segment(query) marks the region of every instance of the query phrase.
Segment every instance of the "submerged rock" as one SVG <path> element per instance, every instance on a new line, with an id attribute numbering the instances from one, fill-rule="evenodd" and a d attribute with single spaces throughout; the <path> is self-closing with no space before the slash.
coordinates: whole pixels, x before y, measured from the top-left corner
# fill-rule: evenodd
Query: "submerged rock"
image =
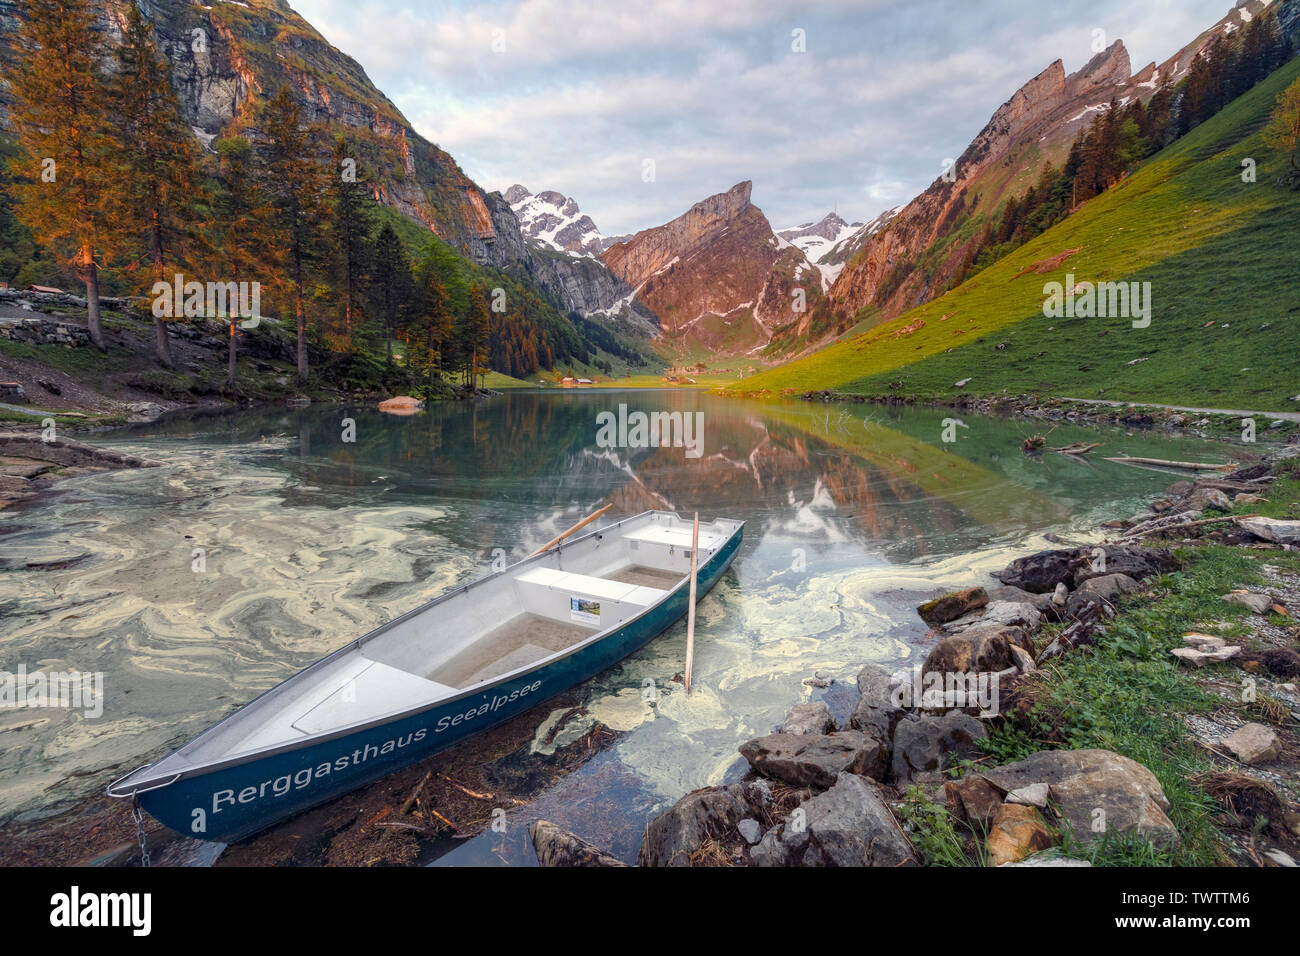
<path id="1" fill-rule="evenodd" d="M 948 594 L 920 605 L 916 610 L 926 623 L 937 626 L 950 622 L 988 604 L 989 596 L 984 588 L 976 587 Z"/>
<path id="2" fill-rule="evenodd" d="M 530 825 L 529 831 L 540 865 L 544 867 L 567 867 L 584 866 L 607 867 L 625 867 L 624 863 L 570 832 L 546 820 L 539 820 Z"/>
<path id="3" fill-rule="evenodd" d="M 800 735 L 821 735 L 831 733 L 836 729 L 834 720 L 824 703 L 808 702 L 794 705 L 776 732 L 783 734 Z"/>
<path id="4" fill-rule="evenodd" d="M 911 846 L 874 786 L 862 777 L 849 773 L 840 773 L 830 789 L 800 804 L 786 820 L 771 829 L 751 851 L 751 859 L 760 866 L 828 866 L 847 867 L 916 865 L 916 860 Z"/>

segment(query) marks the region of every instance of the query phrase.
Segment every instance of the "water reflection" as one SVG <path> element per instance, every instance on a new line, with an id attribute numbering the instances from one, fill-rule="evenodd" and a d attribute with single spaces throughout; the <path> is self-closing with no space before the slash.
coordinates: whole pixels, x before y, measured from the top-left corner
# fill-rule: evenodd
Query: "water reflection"
<path id="1" fill-rule="evenodd" d="M 634 849 L 646 814 L 690 789 L 730 778 L 744 769 L 735 746 L 770 729 L 799 697 L 839 693 L 865 660 L 900 663 L 916 655 L 924 627 L 911 609 L 920 595 L 1002 565 L 1010 549 L 1040 544 L 1043 531 L 1078 532 L 1169 482 L 1166 476 L 1106 462 L 1021 454 L 1025 425 L 968 417 L 953 443 L 942 442 L 945 412 L 852 406 L 758 405 L 697 393 L 628 391 L 507 394 L 488 403 L 437 406 L 412 417 L 391 417 L 369 408 L 269 409 L 171 419 L 98 438 L 166 462 L 165 468 L 73 478 L 35 506 L 0 515 L 0 642 L 5 666 L 105 672 L 106 713 L 96 722 L 57 710 L 0 712 L 0 819 L 44 813 L 77 799 L 195 733 L 323 654 L 453 585 L 484 573 L 495 556 L 521 557 L 604 503 L 625 514 L 656 507 L 746 520 L 746 543 L 732 570 L 699 607 L 698 693 L 687 699 L 671 681 L 682 666 L 682 636 L 675 629 L 580 690 L 586 712 L 557 731 L 555 714 L 543 708 L 533 716 L 553 748 L 598 723 L 618 733 L 608 750 L 543 791 L 532 809 L 610 848 Z M 643 411 L 703 412 L 703 454 L 693 459 L 681 448 L 605 448 L 597 444 L 597 415 L 621 404 Z M 1063 426 L 1052 439 L 1104 441 L 1099 453 L 1166 457 L 1225 456 L 1223 450 L 1114 431 Z M 461 845 L 443 861 L 529 861 L 526 843 L 489 834 Z M 802 684 L 817 669 L 842 682 L 824 692 Z M 662 690 L 653 704 L 641 698 L 647 680 Z"/>

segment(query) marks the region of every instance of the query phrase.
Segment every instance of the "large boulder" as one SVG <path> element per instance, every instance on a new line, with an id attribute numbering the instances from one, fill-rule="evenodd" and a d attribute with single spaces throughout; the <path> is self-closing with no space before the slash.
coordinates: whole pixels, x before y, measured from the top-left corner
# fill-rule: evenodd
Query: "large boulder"
<path id="1" fill-rule="evenodd" d="M 1126 757 L 1106 750 L 1086 749 L 1079 750 L 1040 751 L 1019 762 L 980 772 L 994 785 L 1007 793 L 1037 783 L 1049 783 L 1053 805 L 1080 845 L 1086 845 L 1107 835 L 1136 833 L 1158 846 L 1166 846 L 1178 842 L 1177 831 L 1166 815 L 1169 805 L 1158 780 L 1146 767 Z"/>
<path id="2" fill-rule="evenodd" d="M 987 604 L 989 599 L 988 595 L 984 588 L 976 587 L 948 594 L 920 605 L 917 610 L 922 619 L 933 626 L 938 626 L 962 617 Z"/>
<path id="3" fill-rule="evenodd" d="M 1043 616 L 1033 603 L 1026 602 L 993 601 L 981 610 L 953 621 L 947 628 L 950 632 L 958 632 L 969 628 L 986 625 L 1000 625 L 1004 627 L 1019 627 L 1030 633 L 1036 632 L 1042 625 Z"/>
<path id="4" fill-rule="evenodd" d="M 1236 524 L 1258 538 L 1275 543 L 1295 545 L 1300 543 L 1300 521 L 1265 518 L 1246 518 L 1237 520 Z"/>
<path id="5" fill-rule="evenodd" d="M 1071 575 L 1070 586 L 1078 588 L 1087 580 L 1118 573 L 1139 580 L 1175 570 L 1181 565 L 1170 550 L 1123 545 L 1100 545 L 1079 549 L 1071 564 Z"/>
<path id="6" fill-rule="evenodd" d="M 816 735 L 772 734 L 746 742 L 738 749 L 756 771 L 765 776 L 778 778 L 796 786 L 831 787 L 841 771 L 883 779 L 888 771 L 889 749 L 886 740 L 872 734 L 853 729 L 830 734 Z"/>
<path id="7" fill-rule="evenodd" d="M 1137 580 L 1177 569 L 1179 562 L 1169 550 L 1125 545 L 1107 544 L 1040 552 L 1016 560 L 995 575 L 1003 584 L 1034 593 L 1051 593 L 1060 582 L 1071 588 L 1078 588 L 1085 580 L 1119 572 Z"/>
<path id="8" fill-rule="evenodd" d="M 733 784 L 727 786 L 700 789 L 687 794 L 666 811 L 650 822 L 644 835 L 638 862 L 643 866 L 691 866 L 691 855 L 709 839 L 722 840 L 728 837 L 741 820 L 751 816 L 761 808 L 763 797 L 760 789 L 751 785 Z"/>
<path id="9" fill-rule="evenodd" d="M 985 728 L 978 719 L 956 711 L 939 717 L 926 716 L 900 721 L 896 728 L 893 743 L 892 771 L 894 780 L 900 784 L 909 782 L 915 772 L 944 770 L 951 765 L 954 754 L 959 760 L 974 757 L 979 753 L 977 742 L 987 736 Z"/>
<path id="10" fill-rule="evenodd" d="M 751 859 L 759 866 L 892 867 L 917 864 L 912 848 L 876 789 L 869 781 L 850 773 L 841 773 L 830 789 L 800 804 L 786 820 L 771 829 L 751 851 Z"/>
<path id="11" fill-rule="evenodd" d="M 1024 647 L 1027 639 L 1020 628 L 991 625 L 971 628 L 944 638 L 931 649 L 922 668 L 922 675 L 932 672 L 951 673 L 999 672 L 1015 665 L 1009 646 L 1014 643 Z M 1032 641 L 1026 649 L 1032 650 Z"/>
<path id="12" fill-rule="evenodd" d="M 1077 549 L 1043 551 L 1014 560 L 1005 569 L 993 575 L 1004 584 L 1033 593 L 1051 593 L 1059 582 L 1070 582 L 1070 565 Z"/>
<path id="13" fill-rule="evenodd" d="M 606 867 L 622 867 L 627 865 L 568 831 L 546 820 L 539 820 L 529 826 L 529 832 L 541 867 L 570 867 L 583 866 Z"/>

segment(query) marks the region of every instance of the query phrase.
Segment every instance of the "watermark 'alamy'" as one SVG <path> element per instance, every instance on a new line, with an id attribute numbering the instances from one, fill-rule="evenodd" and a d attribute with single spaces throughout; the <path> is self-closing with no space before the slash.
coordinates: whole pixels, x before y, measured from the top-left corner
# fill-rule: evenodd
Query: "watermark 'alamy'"
<path id="1" fill-rule="evenodd" d="M 1076 284 L 1073 273 L 1067 273 L 1064 284 L 1053 281 L 1046 282 L 1042 291 L 1047 297 L 1043 305 L 1043 316 L 1054 319 L 1081 317 L 1116 317 L 1131 318 L 1133 328 L 1148 328 L 1151 321 L 1151 282 L 1083 282 Z"/>
<path id="2" fill-rule="evenodd" d="M 683 447 L 687 458 L 700 458 L 703 451 L 704 412 L 653 412 L 633 411 L 629 415 L 626 404 L 619 404 L 617 416 L 613 411 L 604 411 L 597 414 L 596 421 L 598 428 L 596 443 L 601 448 Z"/>
<path id="3" fill-rule="evenodd" d="M 103 690 L 104 676 L 102 672 L 87 673 L 34 671 L 29 674 L 24 664 L 19 664 L 16 672 L 0 671 L 0 707 L 60 707 L 70 709 L 80 708 L 86 718 L 99 718 L 103 713 L 104 705 Z"/>
<path id="4" fill-rule="evenodd" d="M 903 669 L 891 674 L 890 700 L 893 705 L 900 708 L 937 709 L 979 707 L 981 716 L 990 716 L 999 713 L 1000 691 L 1000 676 L 998 672 L 947 672 L 933 671 L 923 674 L 921 666 L 915 666 L 909 670 Z"/>
<path id="5" fill-rule="evenodd" d="M 196 280 L 186 281 L 182 274 L 176 274 L 172 282 L 157 281 L 150 290 L 153 296 L 152 313 L 156 318 L 169 318 L 238 317 L 247 321 L 240 323 L 241 327 L 249 329 L 256 327 L 260 319 L 260 282 L 200 282 Z"/>

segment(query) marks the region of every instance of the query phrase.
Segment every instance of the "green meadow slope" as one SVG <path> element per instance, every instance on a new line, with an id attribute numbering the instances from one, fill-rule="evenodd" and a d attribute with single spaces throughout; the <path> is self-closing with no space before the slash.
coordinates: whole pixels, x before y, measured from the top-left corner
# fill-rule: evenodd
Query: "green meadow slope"
<path id="1" fill-rule="evenodd" d="M 809 356 L 736 383 L 730 390 L 753 395 L 779 395 L 826 389 L 847 393 L 940 399 L 993 394 L 1054 396 L 1262 410 L 1297 410 L 1290 400 L 1300 389 L 1300 194 L 1276 184 L 1287 160 L 1264 145 L 1260 135 L 1279 93 L 1300 75 L 1299 57 L 1146 163 L 1131 177 L 1086 204 L 1069 218 L 938 299 Z M 1134 329 L 1129 318 L 1049 318 L 1044 315 L 1045 282 L 1064 282 L 1067 272 L 1078 282 L 1150 282 L 1150 327 Z M 1244 158 L 1257 161 L 1256 182 L 1241 181 Z"/>

